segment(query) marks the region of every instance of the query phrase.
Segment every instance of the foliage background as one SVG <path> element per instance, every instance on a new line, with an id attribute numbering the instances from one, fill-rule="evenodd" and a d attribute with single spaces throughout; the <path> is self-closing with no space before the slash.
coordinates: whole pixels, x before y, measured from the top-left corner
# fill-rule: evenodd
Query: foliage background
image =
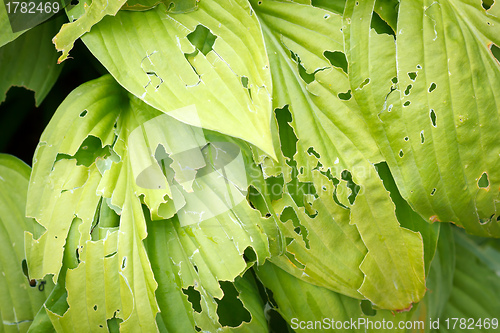
<path id="1" fill-rule="evenodd" d="M 430 290 L 434 286 L 443 284 L 437 288 L 447 294 L 441 299 L 435 294 L 429 294 L 422 302 L 421 306 L 408 313 L 402 314 L 397 318 L 421 318 L 441 306 L 443 318 L 453 316 L 475 316 L 484 314 L 493 315 L 492 309 L 487 309 L 486 304 L 491 303 L 496 311 L 499 301 L 486 297 L 488 292 L 494 295 L 500 292 L 498 279 L 493 272 L 498 274 L 499 246 L 498 241 L 464 236 L 459 232 L 442 231 L 443 236 L 448 233 L 449 240 L 456 236 L 457 244 L 452 240 L 447 244 L 441 244 L 441 250 L 433 264 L 427 286 Z M 12 154 L 24 160 L 27 164 L 31 164 L 34 152 L 40 137 L 56 109 L 71 91 L 83 83 L 108 73 L 91 54 L 81 41 L 77 41 L 71 53 L 72 58 L 64 62 L 61 74 L 56 83 L 39 107 L 35 107 L 34 93 L 18 87 L 11 88 L 8 92 L 6 100 L 0 105 L 0 152 Z M 267 311 L 270 331 L 288 331 L 288 325 L 283 317 L 289 320 L 299 312 L 302 316 L 332 315 L 327 309 L 343 309 L 352 313 L 358 313 L 360 303 L 308 283 L 298 282 L 278 269 L 261 270 L 259 277 L 266 286 L 274 292 L 274 300 L 261 289 L 260 297 L 272 307 L 279 308 L 279 312 L 273 310 Z M 300 296 L 307 294 L 316 295 L 316 299 L 300 308 L 292 306 L 301 302 Z M 281 285 L 277 281 L 287 285 L 293 285 L 297 290 L 294 300 L 281 289 Z M 476 301 L 482 304 L 475 304 L 473 300 L 473 292 L 479 290 L 484 298 Z M 362 303 L 367 309 L 362 310 L 365 315 L 373 311 L 366 302 Z M 387 312 L 379 311 L 379 318 L 392 316 Z M 446 269 L 458 272 L 455 278 Z M 469 308 L 463 308 L 463 304 L 474 304 Z M 403 199 L 399 207 L 406 205 Z M 289 308 L 285 304 L 292 304 Z M 484 281 L 486 275 L 488 282 Z M 449 294 L 453 295 L 448 299 Z"/>

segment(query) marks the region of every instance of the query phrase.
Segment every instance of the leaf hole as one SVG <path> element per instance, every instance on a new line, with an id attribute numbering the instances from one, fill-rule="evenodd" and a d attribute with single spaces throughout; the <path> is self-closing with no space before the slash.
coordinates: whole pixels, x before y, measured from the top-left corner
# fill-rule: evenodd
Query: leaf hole
<path id="1" fill-rule="evenodd" d="M 324 51 L 323 55 L 325 56 L 332 66 L 342 69 L 346 75 L 348 72 L 348 62 L 346 57 L 344 53 L 339 51 Z"/>
<path id="2" fill-rule="evenodd" d="M 117 254 L 117 251 L 115 251 L 107 255 L 105 255 L 105 258 L 109 258 L 112 257 Z"/>
<path id="3" fill-rule="evenodd" d="M 416 68 L 418 69 L 422 69 L 422 66 L 419 64 L 417 64 Z"/>
<path id="4" fill-rule="evenodd" d="M 82 118 L 86 116 L 88 112 L 89 111 L 85 110 L 81 112 L 79 116 Z"/>
<path id="5" fill-rule="evenodd" d="M 403 105 L 405 107 L 409 106 L 411 103 L 410 101 L 406 101 Z"/>
<path id="6" fill-rule="evenodd" d="M 97 311 L 98 307 L 97 305 L 94 305 L 93 309 L 95 310 L 93 311 Z"/>
<path id="7" fill-rule="evenodd" d="M 121 269 L 123 270 L 126 266 L 126 259 L 127 259 L 125 255 L 122 260 L 122 264 Z"/>
<path id="8" fill-rule="evenodd" d="M 244 250 L 243 257 L 246 263 L 247 262 L 253 262 L 257 261 L 257 256 L 254 250 L 251 246 L 246 246 L 248 247 Z"/>
<path id="9" fill-rule="evenodd" d="M 219 318 L 219 323 L 223 326 L 232 327 L 236 327 L 240 326 L 244 322 L 250 323 L 251 319 L 251 316 L 249 312 L 243 305 L 239 297 L 239 293 L 236 289 L 233 283 L 228 281 L 220 281 L 219 283 L 224 295 L 222 299 L 214 298 L 217 303 L 217 314 Z"/>
<path id="10" fill-rule="evenodd" d="M 200 24 L 196 26 L 194 31 L 190 33 L 186 36 L 193 46 L 195 46 L 197 50 L 201 52 L 206 56 L 209 52 L 213 50 L 213 46 L 217 37 L 216 35 L 212 34 L 210 30 L 206 27 Z"/>
<path id="11" fill-rule="evenodd" d="M 114 314 L 113 318 L 107 319 L 107 323 L 108 331 L 111 332 L 119 332 L 120 330 L 120 323 L 123 322 L 123 319 L 115 317 L 120 310 L 118 309 Z"/>
<path id="12" fill-rule="evenodd" d="M 408 72 L 407 74 L 410 79 L 410 80 L 415 81 L 417 77 L 418 73 L 417 75 L 417 72 Z M 418 67 L 420 65 L 417 65 L 417 69 Z"/>
<path id="13" fill-rule="evenodd" d="M 402 149 L 399 151 L 399 156 L 401 159 L 404 155 L 404 153 Z"/>
<path id="14" fill-rule="evenodd" d="M 430 194 L 432 196 L 435 194 L 436 190 L 436 188 L 433 188 Z"/>
<path id="15" fill-rule="evenodd" d="M 368 84 L 370 83 L 370 79 L 368 78 L 366 79 L 361 83 L 357 89 L 361 90 L 362 89 Z"/>
<path id="16" fill-rule="evenodd" d="M 493 4 L 494 2 L 494 0 L 483 0 L 482 2 L 482 6 L 485 10 L 489 10 Z"/>
<path id="17" fill-rule="evenodd" d="M 483 172 L 483 173 L 479 179 L 478 182 L 478 187 L 481 188 L 488 188 L 490 183 L 489 182 L 488 174 L 485 172 Z"/>
<path id="18" fill-rule="evenodd" d="M 409 141 L 409 137 L 407 135 L 404 139 L 404 141 Z"/>
<path id="19" fill-rule="evenodd" d="M 290 124 L 292 121 L 292 115 L 289 109 L 287 104 L 284 108 L 275 109 L 275 113 L 278 126 L 279 136 L 281 144 L 281 149 L 284 156 L 292 160 L 297 150 L 296 145 L 298 140 L 294 132 L 293 128 Z"/>
<path id="20" fill-rule="evenodd" d="M 367 316 L 375 316 L 377 312 L 375 309 L 373 309 L 372 303 L 368 300 L 362 300 L 360 304 L 363 314 Z"/>
<path id="21" fill-rule="evenodd" d="M 436 88 L 437 87 L 436 83 L 432 82 L 428 90 L 429 93 L 433 92 Z"/>
<path id="22" fill-rule="evenodd" d="M 195 289 L 194 288 L 193 286 L 189 286 L 187 289 L 183 288 L 182 289 L 183 293 L 188 296 L 188 300 L 191 304 L 192 307 L 195 312 L 201 313 L 202 310 L 201 305 L 201 295 L 199 291 Z"/>
<path id="23" fill-rule="evenodd" d="M 434 109 L 430 109 L 430 117 L 433 128 L 434 127 L 438 126 L 436 124 L 437 117 L 435 112 Z"/>
<path id="24" fill-rule="evenodd" d="M 346 186 L 351 190 L 351 194 L 347 197 L 351 205 L 353 204 L 360 190 L 360 186 L 355 183 L 352 178 L 352 174 L 347 170 L 343 170 L 341 174 L 341 179 L 347 182 Z"/>
<path id="25" fill-rule="evenodd" d="M 344 93 L 340 93 L 338 94 L 338 98 L 342 100 L 350 100 L 352 96 L 351 94 L 351 90 L 349 89 L 348 91 Z"/>
<path id="26" fill-rule="evenodd" d="M 374 29 L 377 34 L 386 34 L 395 37 L 395 33 L 394 31 L 388 23 L 375 11 L 373 11 L 370 26 L 373 30 Z"/>
<path id="27" fill-rule="evenodd" d="M 490 51 L 494 57 L 497 61 L 498 62 L 500 62 L 500 49 L 496 44 L 492 43 L 491 43 L 489 47 Z"/>
<path id="28" fill-rule="evenodd" d="M 404 92 L 404 95 L 407 96 L 409 95 L 411 90 L 413 86 L 411 84 L 407 86 Z"/>
<path id="29" fill-rule="evenodd" d="M 423 129 L 420 133 L 421 143 L 422 144 L 425 142 L 424 131 Z"/>
<path id="30" fill-rule="evenodd" d="M 309 147 L 307 151 L 307 152 L 309 155 L 313 155 L 317 158 L 319 159 L 320 158 L 320 154 L 315 151 L 313 147 Z"/>
<path id="31" fill-rule="evenodd" d="M 248 77 L 244 76 L 241 76 L 241 80 L 243 87 L 248 89 Z"/>

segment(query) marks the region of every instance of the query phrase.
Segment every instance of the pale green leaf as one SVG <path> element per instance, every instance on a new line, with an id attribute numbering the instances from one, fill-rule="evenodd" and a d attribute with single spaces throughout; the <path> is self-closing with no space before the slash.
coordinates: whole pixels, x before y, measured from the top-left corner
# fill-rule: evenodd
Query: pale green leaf
<path id="1" fill-rule="evenodd" d="M 346 36 L 346 50 L 349 62 L 349 76 L 355 99 L 362 108 L 364 117 L 393 174 L 401 194 L 420 215 L 431 221 L 450 221 L 462 226 L 470 233 L 485 236 L 500 236 L 497 210 L 499 194 L 500 138 L 497 129 L 500 118 L 497 105 L 500 101 L 500 67 L 488 48 L 492 42 L 497 43 L 500 24 L 496 24 L 495 7 L 486 12 L 479 1 L 402 1 L 399 7 L 399 17 L 395 43 L 392 36 L 378 34 L 370 27 L 374 1 L 348 1 L 344 29 Z"/>
<path id="2" fill-rule="evenodd" d="M 235 266 L 232 261 L 225 261 L 222 265 L 219 260 L 224 260 L 221 246 L 228 245 L 214 243 L 218 238 L 202 244 L 189 255 L 194 246 L 189 244 L 191 242 L 198 243 L 202 240 L 201 233 L 184 232 L 177 219 L 173 219 L 166 221 L 148 221 L 148 231 L 149 235 L 146 241 L 146 245 L 155 277 L 158 282 L 158 289 L 156 293 L 160 310 L 157 318 L 158 326 L 167 332 L 195 332 L 195 327 L 208 331 L 223 330 L 221 331 L 262 332 L 267 332 L 267 324 L 264 315 L 264 305 L 258 294 L 257 287 L 248 271 L 243 277 L 235 279 L 234 286 L 239 294 L 240 301 L 231 297 L 227 292 L 231 290 L 231 282 L 215 280 L 216 293 L 210 292 L 210 285 L 214 279 L 208 275 L 207 267 L 203 260 L 211 265 L 209 257 L 218 257 L 219 267 L 212 265 L 216 278 L 224 279 L 222 273 L 222 266 Z M 232 326 L 240 326 L 231 330 L 226 324 L 229 318 L 232 322 Z M 211 252 L 203 250 L 207 245 L 212 248 Z M 211 227 L 207 225 L 205 229 L 209 232 Z M 219 218 L 220 223 L 224 221 Z M 227 306 L 218 310 L 222 306 Z"/>
<path id="3" fill-rule="evenodd" d="M 0 316 L 2 320 L 0 327 L 0 332 L 26 332 L 38 311 L 52 288 L 52 283 L 44 284 L 42 289 L 39 280 L 36 287 L 30 287 L 29 281 L 32 280 L 27 271 L 23 271 L 24 250 L 23 246 L 24 232 L 28 231 L 32 232 L 39 227 L 33 220 L 25 217 L 25 205 L 30 169 L 25 163 L 10 155 L 0 154 L 0 286 Z"/>
<path id="4" fill-rule="evenodd" d="M 280 136 L 282 151 L 286 157 L 280 157 L 280 164 L 296 165 L 298 181 L 313 183 L 317 194 L 324 191 L 324 195 L 333 196 L 332 183 L 346 177 L 346 170 L 351 176 L 351 182 L 360 186 L 349 200 L 349 191 L 339 191 L 338 205 L 349 210 L 348 217 L 333 211 L 330 216 L 314 207 L 314 200 L 318 200 L 314 192 L 301 196 L 293 188 L 289 190 L 297 205 L 303 207 L 314 220 L 314 234 L 318 234 L 325 245 L 332 241 L 326 228 L 330 228 L 332 221 L 338 224 L 338 231 L 355 226 L 367 251 L 359 267 L 363 275 L 361 280 L 358 272 L 358 282 L 350 281 L 358 286 L 348 294 L 353 296 L 359 293 L 370 300 L 379 307 L 398 310 L 408 309 L 422 298 L 425 291 L 423 248 L 421 235 L 400 226 L 394 211 L 394 205 L 385 189 L 372 164 L 380 161 L 379 151 L 369 132 L 356 103 L 348 98 L 340 98 L 339 94 L 349 92 L 349 81 L 342 65 L 331 58 L 332 53 L 343 51 L 342 23 L 341 17 L 326 11 L 298 4 L 268 1 L 256 1 L 251 3 L 262 23 L 273 76 L 274 96 L 274 106 L 280 109 L 288 105 L 291 115 L 290 125 L 293 130 L 284 137 Z M 311 254 L 316 252 L 314 261 L 297 258 L 297 249 L 293 253 L 302 265 L 311 269 L 315 266 L 318 276 L 326 277 L 319 268 L 323 260 L 319 242 L 310 242 Z M 350 254 L 344 259 L 342 251 L 333 248 L 332 244 L 327 247 L 337 252 L 337 263 L 360 254 Z M 331 278 L 329 288 L 339 291 L 338 278 Z M 287 153 L 283 148 L 290 139 L 292 149 Z M 292 253 L 291 248 L 293 241 L 286 249 Z M 302 23 L 300 27 L 295 24 L 299 19 Z M 348 247 L 351 252 L 356 250 L 352 247 Z M 295 147 L 294 136 L 298 139 Z M 284 174 L 284 180 L 290 177 Z M 353 261 L 351 267 L 357 264 Z M 324 286 L 324 282 L 317 282 Z"/>
<path id="5" fill-rule="evenodd" d="M 268 256 L 280 254 L 282 241 L 275 217 L 264 218 L 245 201 L 249 183 L 246 174 L 251 166 L 257 171 L 246 143 L 184 124 L 152 108 L 124 90 L 108 75 L 79 87 L 70 94 L 57 111 L 42 137 L 36 153 L 28 201 L 28 213 L 48 230 L 42 235 L 34 237 L 28 234 L 26 249 L 30 270 L 41 276 L 52 273 L 68 292 L 68 310 L 59 314 L 47 308 L 48 316 L 57 331 L 72 330 L 75 325 L 86 330 L 103 330 L 113 317 L 121 320 L 120 327 L 124 330 L 136 331 L 140 326 L 145 333 L 156 329 L 155 315 L 165 301 L 162 297 L 159 309 L 155 292 L 158 286 L 143 241 L 148 235 L 146 222 L 170 228 L 164 232 L 169 255 L 160 259 L 171 261 L 183 288 L 201 286 L 210 305 L 206 310 L 209 316 L 196 319 L 200 327 L 221 326 L 212 320 L 217 303 L 212 298 L 222 298 L 224 292 L 218 281 L 233 281 L 249 268 L 243 257 L 249 250 L 261 264 Z M 155 231 L 148 238 L 147 244 L 162 234 Z M 251 325 L 262 325 L 263 319 L 257 319 Z M 158 319 L 158 325 L 172 325 Z M 159 293 L 166 287 L 160 284 Z M 256 305 L 250 294 L 250 303 Z"/>
<path id="6" fill-rule="evenodd" d="M 152 106 L 187 124 L 212 130 L 248 141 L 274 156 L 270 131 L 271 111 L 271 78 L 259 23 L 245 0 L 225 1 L 204 0 L 199 3 L 198 10 L 185 14 L 169 14 L 162 5 L 144 12 L 121 11 L 116 16 L 104 19 L 83 37 L 83 41 L 97 58 L 126 89 Z"/>
<path id="7" fill-rule="evenodd" d="M 110 15 L 114 16 L 126 1 L 126 0 L 107 1 L 101 0 L 91 0 L 85 1 L 81 0 L 78 4 L 73 10 L 80 14 L 76 20 L 62 25 L 61 29 L 53 39 L 53 41 L 58 51 L 62 51 L 62 55 L 58 58 L 58 63 L 60 63 L 68 57 L 70 50 L 74 47 L 74 42 L 87 32 L 91 30 L 92 26 L 101 21 L 105 16 Z M 72 15 L 68 14 L 70 18 L 76 18 Z"/>

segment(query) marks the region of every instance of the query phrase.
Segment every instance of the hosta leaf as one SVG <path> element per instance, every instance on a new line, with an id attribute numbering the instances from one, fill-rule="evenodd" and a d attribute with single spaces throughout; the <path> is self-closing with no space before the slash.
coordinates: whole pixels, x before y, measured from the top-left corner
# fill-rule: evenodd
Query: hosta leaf
<path id="1" fill-rule="evenodd" d="M 406 321 L 410 319 L 413 312 L 396 313 L 386 310 L 372 310 L 369 304 L 365 314 L 362 301 L 339 294 L 327 289 L 310 284 L 289 274 L 271 263 L 256 268 L 257 276 L 271 292 L 272 298 L 276 303 L 275 308 L 287 322 L 294 331 L 299 332 L 336 330 L 346 332 L 405 332 L 404 325 Z M 379 321 L 379 327 L 374 323 Z M 401 322 L 403 328 L 398 328 Z M 383 327 L 381 322 L 385 323 Z"/>
<path id="2" fill-rule="evenodd" d="M 410 307 L 413 302 L 418 302 L 425 292 L 423 249 L 421 235 L 400 226 L 394 212 L 394 205 L 385 189 L 372 164 L 381 161 L 377 146 L 370 135 L 357 104 L 342 94 L 350 95 L 348 79 L 342 64 L 338 61 L 342 56 L 343 46 L 341 17 L 325 11 L 298 4 L 268 1 L 257 1 L 252 4 L 262 24 L 273 76 L 273 85 L 275 89 L 274 106 L 280 109 L 288 105 L 291 115 L 292 134 L 286 138 L 279 137 L 283 148 L 283 141 L 297 139 L 296 154 L 288 157 L 287 165 L 295 164 L 299 172 L 297 177 L 300 182 L 313 182 L 316 193 L 333 188 L 332 183 L 341 179 L 359 186 L 349 199 L 347 189 L 337 204 L 349 210 L 349 220 L 333 211 L 331 217 L 314 217 L 317 224 L 315 233 L 324 236 L 322 243 L 329 242 L 331 238 L 325 230 L 330 227 L 332 218 L 341 230 L 355 226 L 368 252 L 359 266 L 363 276 L 362 283 L 348 295 L 355 295 L 355 290 L 381 308 L 402 310 Z M 316 214 L 313 203 L 313 210 L 309 208 L 316 198 L 315 193 L 310 193 L 296 204 L 305 208 L 312 217 Z M 298 261 L 303 265 L 312 267 L 313 261 Z M 320 267 L 322 250 L 315 254 Z M 331 289 L 339 291 L 338 284 L 333 282 Z M 311 242 L 311 255 L 314 251 L 315 243 Z M 300 17 L 301 27 L 295 24 Z M 292 197 L 299 193 L 291 192 Z M 337 256 L 345 255 L 338 251 Z M 334 194 L 325 192 L 329 197 Z"/>
<path id="3" fill-rule="evenodd" d="M 214 331 L 218 329 L 223 331 L 260 332 L 267 332 L 267 324 L 264 315 L 264 305 L 258 294 L 257 287 L 248 271 L 242 278 L 236 277 L 233 288 L 231 282 L 223 281 L 217 282 L 214 278 L 224 279 L 224 271 L 231 266 L 236 267 L 239 262 L 227 261 L 221 247 L 227 247 L 227 243 L 218 244 L 211 241 L 195 248 L 194 244 L 200 242 L 202 238 L 199 232 L 191 235 L 183 230 L 177 219 L 173 219 L 166 221 L 148 221 L 148 230 L 149 236 L 145 242 L 158 285 L 156 295 L 160 309 L 157 319 L 159 326 L 168 332 L 195 332 L 195 327 L 203 330 Z M 208 257 L 217 257 L 217 266 L 211 264 Z M 216 285 L 215 293 L 210 291 L 212 280 Z M 228 293 L 236 288 L 236 298 Z M 215 274 L 211 276 L 207 268 L 211 268 Z M 205 225 L 208 231 L 216 226 Z M 207 263 L 210 267 L 203 263 L 203 258 Z M 231 322 L 227 322 L 229 313 Z M 231 330 L 229 326 L 238 327 Z M 195 249 L 191 256 L 191 249 Z"/>
<path id="4" fill-rule="evenodd" d="M 270 131 L 271 97 L 271 79 L 259 24 L 246 1 L 225 1 L 203 0 L 198 5 L 198 10 L 185 14 L 169 14 L 162 5 L 144 12 L 121 11 L 115 17 L 106 18 L 82 38 L 90 50 L 122 85 L 132 93 L 154 107 L 187 124 L 212 130 L 246 140 L 274 156 Z"/>
<path id="5" fill-rule="evenodd" d="M 233 281 L 248 268 L 243 255 L 250 251 L 258 262 L 281 252 L 281 240 L 275 217 L 263 218 L 248 205 L 245 196 L 248 186 L 245 174 L 252 160 L 249 148 L 241 141 L 236 141 L 215 133 L 204 133 L 202 129 L 184 124 L 152 108 L 124 90 L 108 75 L 77 88 L 62 104 L 42 136 L 35 158 L 27 210 L 47 231 L 38 238 L 28 235 L 26 248 L 30 270 L 39 276 L 54 274 L 54 279 L 64 277 L 69 309 L 63 313 L 57 313 L 48 308 L 48 315 L 55 328 L 62 331 L 73 329 L 76 322 L 87 330 L 102 329 L 119 319 L 122 330 L 137 330 L 140 326 L 145 333 L 156 329 L 155 317 L 158 310 L 155 278 L 143 241 L 148 235 L 146 221 L 170 227 L 164 234 L 169 251 L 162 259 L 172 260 L 183 287 L 196 286 L 202 279 L 205 294 L 211 299 L 213 308 L 216 304 L 212 297 L 221 298 L 224 292 L 218 281 Z M 63 245 L 67 253 L 78 253 L 77 257 L 63 256 Z M 172 325 L 163 319 L 158 325 Z M 254 324 L 262 323 L 259 318 Z"/>
<path id="6" fill-rule="evenodd" d="M 114 16 L 127 0 L 108 1 L 98 0 L 87 1 L 80 1 L 77 6 L 77 8 L 73 8 L 74 11 L 79 13 L 79 14 L 75 21 L 64 24 L 53 40 L 57 50 L 62 51 L 62 55 L 58 58 L 58 63 L 60 63 L 68 57 L 70 51 L 73 47 L 75 41 L 87 32 L 91 30 L 92 26 L 96 24 L 103 19 L 106 15 L 110 15 Z M 75 19 L 75 16 L 70 15 L 71 19 Z"/>
<path id="7" fill-rule="evenodd" d="M 376 165 L 377 171 L 382 180 L 383 180 L 384 186 L 390 193 L 391 199 L 394 203 L 396 207 L 395 213 L 401 224 L 406 228 L 421 233 L 424 244 L 424 258 L 426 275 L 428 274 L 431 263 L 435 255 L 438 244 L 438 239 L 440 237 L 440 224 L 431 224 L 424 220 L 419 214 L 412 210 L 411 206 L 402 198 L 386 163 L 383 162 Z M 444 243 L 449 241 L 441 241 Z"/>
<path id="8" fill-rule="evenodd" d="M 487 13 L 479 1 L 402 1 L 399 7 L 399 17 L 395 45 L 392 36 L 380 35 L 370 28 L 371 16 L 374 1 L 362 2 L 349 1 L 346 8 L 345 29 L 351 86 L 356 100 L 363 108 L 363 114 L 392 172 L 403 197 L 426 219 L 433 221 L 450 221 L 464 227 L 471 234 L 500 237 L 497 208 L 499 189 L 500 137 L 497 130 L 499 119 L 498 113 L 500 74 L 498 62 L 494 59 L 489 48 L 492 42 L 498 43 L 499 26 L 495 17 L 498 6 L 493 6 Z M 363 81 L 368 83 L 361 88 Z"/>
<path id="9" fill-rule="evenodd" d="M 119 231 L 113 233 L 100 232 L 102 240 L 97 236 L 91 237 L 91 230 L 102 231 L 92 225 L 106 220 L 110 215 L 103 216 L 100 222 L 96 209 L 109 203 L 96 194 L 102 176 L 95 162 L 111 158 L 109 152 L 96 156 L 88 163 L 89 155 L 95 150 L 99 151 L 102 142 L 105 146 L 113 144 L 115 140 L 114 124 L 129 113 L 134 112 L 127 95 L 110 76 L 86 84 L 75 91 L 62 103 L 41 139 L 35 160 L 28 203 L 28 213 L 36 218 L 47 230 L 39 239 L 35 240 L 28 236 L 26 248 L 30 270 L 41 276 L 51 273 L 57 278 L 61 266 L 63 245 L 70 246 L 71 252 L 79 254 L 80 265 L 67 273 L 65 286 L 68 291 L 69 310 L 63 315 L 49 312 L 52 322 L 58 331 L 73 327 L 75 322 L 80 322 L 79 326 L 97 329 L 117 312 L 117 317 L 123 320 L 122 327 L 137 327 L 139 321 L 147 332 L 155 328 L 154 320 L 157 309 L 154 293 L 156 285 L 142 241 L 146 236 L 145 222 L 139 199 L 133 190 L 125 190 L 125 198 L 120 207 Z M 124 181 L 126 188 L 132 188 L 136 181 L 125 174 Z M 78 220 L 77 232 L 68 234 L 69 227 Z M 97 145 L 93 141 L 88 138 L 99 138 Z M 120 123 L 117 132 L 125 125 Z M 81 318 L 83 312 L 90 314 Z M 122 235 L 117 239 L 118 232 Z"/>
<path id="10" fill-rule="evenodd" d="M 5 100 L 6 94 L 11 86 L 23 86 L 31 90 L 35 91 L 35 97 L 37 107 L 43 101 L 57 79 L 62 68 L 56 64 L 57 54 L 51 42 L 51 39 L 65 19 L 61 16 L 38 26 L 37 26 L 10 43 L 0 48 L 0 71 L 3 75 L 0 84 L 0 100 Z"/>
<path id="11" fill-rule="evenodd" d="M 33 220 L 25 217 L 25 205 L 30 169 L 25 163 L 10 155 L 0 154 L 0 269 L 2 273 L 0 277 L 0 316 L 3 321 L 0 327 L 0 332 L 26 332 L 39 309 L 42 305 L 50 291 L 52 284 L 43 284 L 39 281 L 37 286 L 30 287 L 28 273 L 23 265 L 23 261 L 25 257 L 23 247 L 24 231 L 32 232 L 39 227 Z M 34 279 L 30 283 L 36 283 Z"/>

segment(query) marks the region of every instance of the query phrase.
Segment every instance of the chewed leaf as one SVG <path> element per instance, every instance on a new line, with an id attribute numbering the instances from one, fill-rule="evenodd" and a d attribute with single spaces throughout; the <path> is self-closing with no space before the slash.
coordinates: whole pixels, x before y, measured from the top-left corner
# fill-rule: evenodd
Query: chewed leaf
<path id="1" fill-rule="evenodd" d="M 287 257 L 296 268 L 287 270 L 309 282 L 342 292 L 354 297 L 366 297 L 378 307 L 386 309 L 405 310 L 422 298 L 425 292 L 425 276 L 422 237 L 419 233 L 401 227 L 394 212 L 395 207 L 372 163 L 381 161 L 379 149 L 363 119 L 363 112 L 355 101 L 338 99 L 338 93 L 349 91 L 349 80 L 342 67 L 332 66 L 325 53 L 343 50 L 342 22 L 341 17 L 322 10 L 291 3 L 268 1 L 253 1 L 252 5 L 261 20 L 275 86 L 274 107 L 281 108 L 288 105 L 291 116 L 289 123 L 293 131 L 283 131 L 279 128 L 282 149 L 295 141 L 290 136 L 296 135 L 296 154 L 279 158 L 281 164 L 292 166 L 291 180 L 286 188 L 297 205 L 304 207 L 304 211 L 312 220 L 299 216 L 304 221 L 302 225 L 315 242 L 309 242 L 310 249 L 300 249 L 308 242 L 297 244 L 305 231 L 300 228 L 300 237 L 293 237 L 291 242 L 287 242 L 287 249 L 295 258 Z M 323 249 L 335 248 L 330 244 L 333 234 L 344 244 L 355 243 L 358 247 L 349 247 L 348 255 L 353 261 L 348 264 L 352 273 L 350 281 L 341 276 L 333 276 L 329 279 L 321 270 Z M 334 265 L 334 270 L 343 270 L 346 261 L 341 251 L 334 249 L 329 252 L 336 255 L 329 260 Z M 325 210 L 317 200 L 324 201 L 325 206 L 330 205 L 333 197 L 336 205 L 348 210 L 348 219 L 342 209 Z M 314 73 L 314 79 L 307 84 L 302 75 L 301 64 L 308 71 Z M 355 88 L 364 89 L 370 86 L 370 79 L 364 77 Z M 329 219 L 333 219 L 338 226 L 334 230 L 324 231 Z M 304 193 L 304 183 L 312 183 L 314 190 Z M 300 19 L 302 23 L 299 29 L 294 22 Z M 353 224 L 356 228 L 355 232 L 348 230 Z M 278 118 L 278 125 L 284 124 Z M 325 199 L 317 193 L 324 193 Z M 354 265 L 361 260 L 358 267 Z"/>
<path id="2" fill-rule="evenodd" d="M 36 314 L 51 291 L 53 284 L 44 280 L 37 281 L 30 276 L 26 266 L 23 244 L 24 232 L 41 232 L 40 227 L 33 219 L 26 218 L 24 214 L 30 169 L 24 162 L 10 155 L 0 154 L 0 250 L 2 254 L 0 258 L 0 305 L 0 311 L 3 321 L 0 325 L 0 331 L 27 331 Z"/>
<path id="3" fill-rule="evenodd" d="M 396 313 L 392 311 L 372 309 L 369 301 L 361 301 L 303 281 L 297 278 L 271 263 L 256 268 L 258 279 L 267 287 L 268 294 L 276 304 L 269 305 L 277 312 L 298 332 L 340 330 L 358 332 L 405 332 L 404 325 L 411 317 L 413 312 Z M 385 330 L 374 328 L 373 322 L 383 322 L 388 327 L 393 327 Z"/>
<path id="4" fill-rule="evenodd" d="M 84 13 L 75 21 L 62 25 L 61 29 L 57 35 L 52 39 L 58 51 L 62 51 L 62 55 L 58 58 L 58 64 L 65 60 L 66 60 L 76 40 L 86 33 L 90 31 L 92 27 L 103 19 L 107 15 L 115 15 L 126 1 L 126 0 L 107 1 L 101 0 L 92 0 L 89 6 L 86 1 L 82 1 L 77 5 L 84 8 Z"/>
<path id="5" fill-rule="evenodd" d="M 248 141 L 274 157 L 270 128 L 271 112 L 271 78 L 260 26 L 246 1 L 224 1 L 204 0 L 198 3 L 198 9 L 187 14 L 172 14 L 165 11 L 165 6 L 161 5 L 143 12 L 121 11 L 114 17 L 105 19 L 93 27 L 92 31 L 82 38 L 89 49 L 117 80 L 121 84 L 136 96 L 157 109 L 187 124 L 212 130 Z M 110 43 L 118 47 L 109 48 Z"/>
<path id="6" fill-rule="evenodd" d="M 155 291 L 158 286 L 153 272 L 158 268 L 151 265 L 144 244 L 146 237 L 153 243 L 155 237 L 166 237 L 168 256 L 150 252 L 174 263 L 182 288 L 203 286 L 206 299 L 216 308 L 217 303 L 211 297 L 222 298 L 223 292 L 218 281 L 233 281 L 249 268 L 243 257 L 249 247 L 254 251 L 258 263 L 281 251 L 279 229 L 274 218 L 264 218 L 245 201 L 248 187 L 247 169 L 254 166 L 247 143 L 187 125 L 147 105 L 121 88 L 109 75 L 76 88 L 61 105 L 42 137 L 36 154 L 28 202 L 28 211 L 46 230 L 41 236 L 26 234 L 26 250 L 30 272 L 37 278 L 52 273 L 67 289 L 69 310 L 61 314 L 47 309 L 52 324 L 57 328 L 65 329 L 76 323 L 87 330 L 106 325 L 107 320 L 118 317 L 121 329 L 133 331 L 147 324 L 145 331 L 156 331 L 155 318 L 158 308 Z M 148 224 L 162 226 L 167 229 L 148 235 Z M 67 253 L 73 254 L 73 259 L 68 259 Z"/>
<path id="7" fill-rule="evenodd" d="M 463 227 L 470 233 L 483 236 L 500 237 L 498 202 L 500 183 L 500 136 L 497 130 L 500 120 L 497 106 L 500 102 L 500 69 L 489 48 L 492 43 L 497 43 L 500 35 L 498 16 L 499 8 L 497 2 L 486 11 L 479 1 L 400 1 L 396 36 L 378 34 L 370 25 L 374 1 L 353 1 L 347 3 L 344 27 L 347 54 L 350 65 L 349 76 L 354 98 L 363 111 L 363 116 L 391 171 L 402 196 L 427 221 L 452 222 Z M 361 89 L 360 85 L 368 77 L 371 82 Z M 482 177 L 487 174 L 487 183 Z"/>
<path id="8" fill-rule="evenodd" d="M 230 214 L 223 215 L 200 224 L 200 227 L 182 228 L 175 217 L 166 221 L 148 221 L 148 236 L 146 246 L 158 286 L 157 294 L 163 296 L 158 299 L 160 310 L 157 321 L 170 330 L 192 331 L 194 327 L 213 332 L 219 329 L 228 329 L 224 326 L 239 327 L 232 330 L 266 331 L 266 322 L 264 317 L 263 304 L 249 270 L 242 278 L 233 275 L 246 267 L 242 254 L 237 252 L 230 240 L 223 236 L 224 231 L 233 234 L 240 239 L 242 234 L 230 218 Z M 244 222 L 247 218 L 260 219 L 257 215 L 247 216 L 240 214 L 246 209 L 242 206 L 233 210 Z M 238 246 L 250 244 L 246 241 Z M 247 223 L 247 229 L 253 228 Z"/>

